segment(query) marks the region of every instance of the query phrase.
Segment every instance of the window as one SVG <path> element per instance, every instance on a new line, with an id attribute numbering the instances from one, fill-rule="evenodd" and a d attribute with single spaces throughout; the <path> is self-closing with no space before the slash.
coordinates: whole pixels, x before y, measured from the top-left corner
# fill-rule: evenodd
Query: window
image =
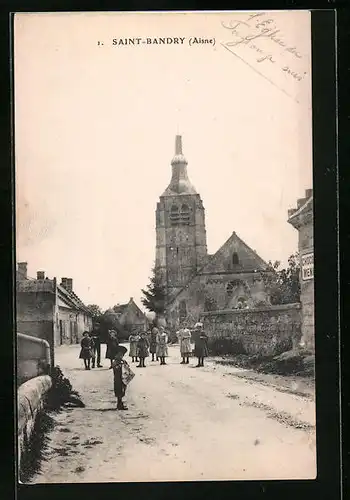
<path id="1" fill-rule="evenodd" d="M 238 255 L 235 251 L 232 255 L 232 263 L 233 265 L 237 265 L 239 264 L 239 260 Z"/>
<path id="2" fill-rule="evenodd" d="M 235 289 L 236 289 L 242 285 L 242 281 L 240 280 L 235 280 L 231 281 L 227 284 L 226 289 L 227 294 L 230 298 L 233 294 Z"/>
<path id="3" fill-rule="evenodd" d="M 227 285 L 226 290 L 228 296 L 231 297 L 233 294 L 234 284 L 233 282 L 229 282 Z"/>
<path id="4" fill-rule="evenodd" d="M 170 214 L 170 220 L 172 224 L 177 224 L 179 221 L 179 210 L 178 206 L 174 205 L 171 207 Z"/>
<path id="5" fill-rule="evenodd" d="M 181 209 L 181 215 L 180 213 L 181 218 L 181 222 L 185 224 L 189 224 L 190 220 L 190 209 L 188 205 L 186 204 L 182 204 Z"/>

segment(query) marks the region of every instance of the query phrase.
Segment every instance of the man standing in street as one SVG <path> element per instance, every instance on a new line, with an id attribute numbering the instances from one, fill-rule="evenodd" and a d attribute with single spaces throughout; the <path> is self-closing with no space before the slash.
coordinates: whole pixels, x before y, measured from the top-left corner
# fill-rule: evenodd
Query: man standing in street
<path id="1" fill-rule="evenodd" d="M 101 330 L 100 323 L 96 322 L 94 325 L 92 333 L 92 337 L 94 342 L 94 352 L 95 356 L 92 360 L 92 368 L 96 367 L 95 366 L 95 362 L 97 363 L 97 367 L 102 367 L 101 362 Z"/>

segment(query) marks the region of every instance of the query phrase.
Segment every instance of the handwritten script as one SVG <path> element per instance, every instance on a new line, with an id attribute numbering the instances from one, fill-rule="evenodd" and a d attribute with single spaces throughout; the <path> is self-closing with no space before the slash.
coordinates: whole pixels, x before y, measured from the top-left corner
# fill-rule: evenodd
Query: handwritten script
<path id="1" fill-rule="evenodd" d="M 273 13 L 259 12 L 261 13 L 248 13 L 221 23 L 228 36 L 221 44 L 225 48 L 248 65 L 254 70 L 292 98 L 297 100 L 295 86 L 306 80 L 309 73 L 309 58 L 303 52 L 296 43 L 291 43 L 283 29 L 278 22 L 278 16 Z"/>

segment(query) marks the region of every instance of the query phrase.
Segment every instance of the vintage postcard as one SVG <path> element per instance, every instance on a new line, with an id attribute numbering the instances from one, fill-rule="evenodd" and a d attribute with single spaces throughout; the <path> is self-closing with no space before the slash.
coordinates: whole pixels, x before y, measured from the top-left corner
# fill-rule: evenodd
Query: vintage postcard
<path id="1" fill-rule="evenodd" d="M 14 16 L 14 94 L 16 201 L 16 263 L 18 426 L 18 469 L 20 483 L 73 483 L 313 479 L 317 476 L 314 361 L 313 186 L 311 70 L 311 12 L 300 11 L 19 13 Z"/>

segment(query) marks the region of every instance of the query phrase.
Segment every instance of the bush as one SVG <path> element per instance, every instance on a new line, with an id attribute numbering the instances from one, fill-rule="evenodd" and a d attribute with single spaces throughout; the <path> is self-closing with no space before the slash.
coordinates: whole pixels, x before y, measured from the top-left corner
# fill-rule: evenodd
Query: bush
<path id="1" fill-rule="evenodd" d="M 64 377 L 63 373 L 59 366 L 57 366 L 52 369 L 51 376 L 52 382 L 52 386 L 49 391 L 47 396 L 46 405 L 47 409 L 52 411 L 56 411 L 64 404 L 72 400 L 72 396 L 78 398 L 80 397 L 78 392 L 74 390 L 68 378 Z"/>

